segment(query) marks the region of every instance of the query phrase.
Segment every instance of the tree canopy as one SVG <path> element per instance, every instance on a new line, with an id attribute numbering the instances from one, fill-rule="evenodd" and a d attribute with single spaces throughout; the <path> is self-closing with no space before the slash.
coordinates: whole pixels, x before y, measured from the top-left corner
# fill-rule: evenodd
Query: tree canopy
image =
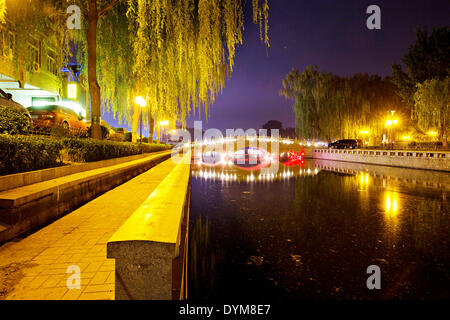
<path id="1" fill-rule="evenodd" d="M 100 15 L 97 32 L 97 72 L 103 107 L 110 110 L 121 119 L 130 121 L 133 114 L 133 98 L 138 95 L 146 97 L 148 107 L 144 110 L 151 112 L 152 116 L 158 119 L 170 119 L 173 123 L 178 120 L 184 123 L 186 118 L 192 112 L 208 112 L 210 106 L 224 87 L 225 81 L 232 73 L 234 64 L 236 47 L 242 43 L 242 35 L 244 28 L 243 4 L 241 0 L 141 0 L 101 1 L 97 0 L 98 9 L 105 13 Z M 253 22 L 261 24 L 261 38 L 268 46 L 268 0 L 253 0 Z M 72 37 L 79 43 L 78 47 L 86 49 L 89 45 L 86 37 L 81 36 L 89 26 L 86 22 L 81 31 L 72 31 Z M 78 0 L 78 4 L 83 11 L 85 17 L 89 15 L 87 2 L 94 0 Z"/>
<path id="2" fill-rule="evenodd" d="M 449 124 L 449 116 L 450 94 L 449 90 L 450 86 L 450 77 L 447 77 L 442 80 L 435 79 L 427 80 L 422 83 L 417 85 L 417 90 L 414 96 L 415 105 L 414 106 L 414 112 L 418 120 L 418 125 L 424 130 L 433 130 L 437 129 L 441 140 L 446 146 L 447 142 L 447 135 Z"/>
<path id="3" fill-rule="evenodd" d="M 122 120 L 136 124 L 136 112 L 134 105 L 134 99 L 137 95 L 146 97 L 148 106 L 144 111 L 159 119 L 170 119 L 173 124 L 178 120 L 184 123 L 187 116 L 192 112 L 208 112 L 210 106 L 224 87 L 226 79 L 230 77 L 234 66 L 236 47 L 242 43 L 244 26 L 244 1 L 239 0 L 39 0 L 25 0 L 27 5 L 22 1 L 16 6 L 30 17 L 48 23 L 48 17 L 53 18 L 48 26 L 53 26 L 65 53 L 65 61 L 72 59 L 71 55 L 75 54 L 78 62 L 84 65 L 84 75 L 89 83 L 93 121 L 93 125 L 99 122 L 100 106 L 105 110 L 111 111 Z M 253 12 L 253 22 L 260 25 L 260 37 L 269 47 L 268 28 L 269 7 L 268 0 L 252 0 Z M 66 10 L 69 5 L 76 5 L 81 9 L 82 19 L 81 30 L 69 30 L 66 25 L 68 16 Z M 0 19 L 5 7 L 4 0 L 0 0 Z M 47 14 L 47 18 L 43 18 L 36 9 Z M 34 23 L 24 21 L 25 26 L 32 27 Z"/>
<path id="4" fill-rule="evenodd" d="M 294 101 L 294 109 L 296 116 L 296 126 L 297 134 L 305 138 L 327 139 L 332 140 L 339 138 L 354 138 L 360 135 L 360 131 L 369 131 L 372 137 L 381 138 L 386 117 L 389 111 L 394 109 L 400 115 L 404 114 L 407 109 L 395 92 L 395 88 L 388 78 L 383 79 L 377 75 L 359 74 L 346 78 L 337 76 L 327 72 L 320 72 L 317 66 L 308 66 L 301 73 L 296 69 L 292 70 L 283 81 L 283 88 L 279 94 Z"/>
<path id="5" fill-rule="evenodd" d="M 414 94 L 416 90 L 416 85 L 430 79 L 437 79 L 441 80 L 450 75 L 450 29 L 447 27 L 433 29 L 430 35 L 425 27 L 422 31 L 419 27 L 416 31 L 416 42 L 410 46 L 402 61 L 406 68 L 406 72 L 402 71 L 402 66 L 394 63 L 392 66 L 392 80 L 398 89 L 398 93 L 409 106 L 414 107 Z"/>
<path id="6" fill-rule="evenodd" d="M 0 0 L 0 23 L 4 23 L 5 20 L 4 20 L 6 12 L 6 0 Z"/>

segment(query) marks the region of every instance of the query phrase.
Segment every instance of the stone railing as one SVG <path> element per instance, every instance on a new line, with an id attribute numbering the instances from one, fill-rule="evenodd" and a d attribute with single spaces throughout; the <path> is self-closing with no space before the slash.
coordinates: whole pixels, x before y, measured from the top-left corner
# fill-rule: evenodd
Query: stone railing
<path id="1" fill-rule="evenodd" d="M 391 166 L 410 168 L 446 171 L 450 171 L 450 152 L 440 151 L 427 151 L 405 150 L 375 150 L 359 149 L 355 150 L 341 149 L 314 149 L 313 154 L 313 158 L 318 159 L 343 161 L 373 164 Z"/>
<path id="2" fill-rule="evenodd" d="M 158 186 L 148 198 L 130 217 L 110 239 L 107 245 L 107 258 L 115 258 L 115 299 L 120 300 L 178 300 L 187 298 L 186 280 L 187 274 L 187 260 L 188 230 L 190 199 L 190 164 L 185 160 L 190 158 L 190 154 L 186 154 L 182 162 L 178 164 Z"/>
<path id="3" fill-rule="evenodd" d="M 109 160 L 93 163 L 69 166 L 13 175 L 18 178 L 16 182 L 9 177 L 0 178 L 0 182 L 12 182 L 8 187 L 22 185 L 0 192 L 0 243 L 11 239 L 18 235 L 43 225 L 66 214 L 106 192 L 148 170 L 171 156 L 171 151 Z M 1 188 L 7 188 L 3 184 Z"/>

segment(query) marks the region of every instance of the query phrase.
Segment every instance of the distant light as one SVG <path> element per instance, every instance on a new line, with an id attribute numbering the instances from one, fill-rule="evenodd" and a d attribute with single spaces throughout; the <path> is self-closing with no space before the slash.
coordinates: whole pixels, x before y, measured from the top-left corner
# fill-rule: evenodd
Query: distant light
<path id="1" fill-rule="evenodd" d="M 169 123 L 169 121 L 167 120 L 163 120 L 165 121 L 160 121 L 160 125 L 163 126 L 167 126 Z"/>
<path id="2" fill-rule="evenodd" d="M 404 135 L 403 140 L 410 140 L 411 139 L 410 136 L 405 136 Z"/>
<path id="3" fill-rule="evenodd" d="M 395 119 L 391 120 L 387 120 L 386 123 L 386 127 L 388 127 L 395 124 L 398 124 L 399 120 L 398 122 L 398 119 Z"/>
<path id="4" fill-rule="evenodd" d="M 437 136 L 438 134 L 439 133 L 435 131 L 431 131 L 427 133 L 432 136 Z"/>
<path id="5" fill-rule="evenodd" d="M 369 134 L 369 131 L 365 130 L 367 131 L 361 131 L 360 134 Z"/>
<path id="6" fill-rule="evenodd" d="M 136 104 L 140 105 L 141 107 L 145 107 L 146 105 L 146 101 L 143 97 L 139 96 L 137 96 L 135 100 Z"/>
<path id="7" fill-rule="evenodd" d="M 69 84 L 68 85 L 68 98 L 71 99 L 76 99 L 77 97 L 77 84 L 71 83 Z"/>

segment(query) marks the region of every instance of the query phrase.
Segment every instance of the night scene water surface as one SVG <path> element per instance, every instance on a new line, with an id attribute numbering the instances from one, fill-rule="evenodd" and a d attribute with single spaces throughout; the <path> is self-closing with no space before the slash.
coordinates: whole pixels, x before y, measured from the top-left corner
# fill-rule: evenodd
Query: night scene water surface
<path id="1" fill-rule="evenodd" d="M 304 164 L 293 166 L 281 166 L 276 175 L 261 175 L 259 171 L 250 171 L 231 164 L 212 166 L 192 165 L 192 203 L 190 220 L 189 277 L 189 299 L 196 300 L 244 299 L 272 300 L 321 299 L 436 299 L 450 298 L 450 252 L 449 248 L 450 226 L 448 199 L 450 188 L 450 177 L 448 173 L 318 160 L 306 160 Z M 381 268 L 381 290 L 368 290 L 366 283 L 368 276 L 367 267 L 375 264 Z"/>

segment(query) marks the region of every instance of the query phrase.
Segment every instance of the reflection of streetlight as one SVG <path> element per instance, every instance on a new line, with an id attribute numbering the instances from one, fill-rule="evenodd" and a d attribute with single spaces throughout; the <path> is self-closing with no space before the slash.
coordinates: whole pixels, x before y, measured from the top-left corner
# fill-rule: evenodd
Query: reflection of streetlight
<path id="1" fill-rule="evenodd" d="M 143 112 L 142 108 L 146 106 L 146 101 L 143 97 L 139 96 L 135 99 L 136 104 L 137 104 L 141 107 L 140 110 L 140 144 L 142 144 L 142 134 L 143 116 Z"/>

